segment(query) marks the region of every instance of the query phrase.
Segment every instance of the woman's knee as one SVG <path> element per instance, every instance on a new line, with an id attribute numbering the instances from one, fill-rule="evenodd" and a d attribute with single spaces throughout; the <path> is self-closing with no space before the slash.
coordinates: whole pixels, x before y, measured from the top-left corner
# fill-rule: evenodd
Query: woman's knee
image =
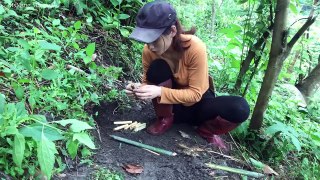
<path id="1" fill-rule="evenodd" d="M 230 109 L 229 110 L 230 114 L 228 115 L 228 119 L 230 122 L 237 123 L 241 123 L 248 119 L 250 112 L 250 108 L 248 103 L 243 97 L 237 96 L 229 96 L 230 100 L 229 101 L 230 105 Z"/>
<path id="2" fill-rule="evenodd" d="M 160 84 L 160 83 L 165 81 L 169 79 L 172 79 L 173 75 L 171 69 L 169 65 L 165 60 L 161 59 L 157 59 L 153 61 L 152 62 L 150 65 L 148 71 L 147 69 L 146 77 L 149 82 L 155 84 Z"/>

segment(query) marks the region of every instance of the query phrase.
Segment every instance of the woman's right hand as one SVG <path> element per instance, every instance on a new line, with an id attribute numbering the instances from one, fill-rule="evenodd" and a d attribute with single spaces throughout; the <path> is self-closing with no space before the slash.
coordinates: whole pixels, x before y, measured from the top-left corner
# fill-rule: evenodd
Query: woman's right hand
<path id="1" fill-rule="evenodd" d="M 132 83 L 132 82 L 128 84 L 125 89 L 125 93 L 130 97 L 136 96 L 135 95 L 133 91 L 133 89 L 137 89 L 142 85 L 139 83 Z"/>

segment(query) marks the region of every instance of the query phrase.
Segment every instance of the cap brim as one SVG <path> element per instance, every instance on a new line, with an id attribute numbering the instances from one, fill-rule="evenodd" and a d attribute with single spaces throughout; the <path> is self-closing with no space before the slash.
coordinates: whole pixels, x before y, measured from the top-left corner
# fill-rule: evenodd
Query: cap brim
<path id="1" fill-rule="evenodd" d="M 148 29 L 144 28 L 136 27 L 129 37 L 135 40 L 146 43 L 150 43 L 153 42 L 160 37 L 163 32 L 164 32 L 166 28 L 156 29 Z"/>

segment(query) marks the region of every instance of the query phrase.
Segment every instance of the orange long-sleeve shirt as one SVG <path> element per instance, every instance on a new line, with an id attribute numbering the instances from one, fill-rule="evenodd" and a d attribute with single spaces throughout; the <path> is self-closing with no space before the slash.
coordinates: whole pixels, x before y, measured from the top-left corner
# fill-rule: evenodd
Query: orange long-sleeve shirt
<path id="1" fill-rule="evenodd" d="M 188 47 L 183 53 L 178 63 L 178 67 L 173 67 L 169 61 L 169 64 L 173 73 L 174 79 L 178 86 L 178 89 L 174 89 L 162 87 L 161 91 L 160 104 L 182 104 L 186 106 L 190 106 L 197 102 L 201 100 L 203 94 L 208 90 L 209 86 L 208 67 L 206 50 L 206 46 L 200 39 L 193 35 L 181 35 L 181 39 L 183 43 L 183 47 Z M 161 57 L 149 50 L 148 46 L 145 44 L 143 51 L 142 57 L 143 69 L 143 76 L 142 83 L 148 83 L 146 79 L 146 73 L 152 61 L 158 58 L 161 58 L 168 62 L 169 60 Z"/>

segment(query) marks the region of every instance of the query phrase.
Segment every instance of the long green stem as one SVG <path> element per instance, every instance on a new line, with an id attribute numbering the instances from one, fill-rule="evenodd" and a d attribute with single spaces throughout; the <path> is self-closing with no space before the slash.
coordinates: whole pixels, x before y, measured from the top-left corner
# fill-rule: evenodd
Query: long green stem
<path id="1" fill-rule="evenodd" d="M 159 148 L 155 147 L 141 143 L 134 141 L 128 139 L 113 135 L 109 135 L 113 138 L 119 141 L 127 143 L 132 145 L 136 145 L 135 146 L 147 149 L 163 154 L 171 156 L 173 156 L 178 155 L 174 152 L 169 151 Z"/>
<path id="2" fill-rule="evenodd" d="M 222 166 L 210 163 L 205 164 L 210 168 L 215 169 L 224 170 L 229 172 L 238 173 L 236 174 L 241 174 L 253 177 L 258 178 L 264 177 L 265 175 L 260 173 L 249 171 L 241 169 L 233 168 L 225 166 Z"/>

